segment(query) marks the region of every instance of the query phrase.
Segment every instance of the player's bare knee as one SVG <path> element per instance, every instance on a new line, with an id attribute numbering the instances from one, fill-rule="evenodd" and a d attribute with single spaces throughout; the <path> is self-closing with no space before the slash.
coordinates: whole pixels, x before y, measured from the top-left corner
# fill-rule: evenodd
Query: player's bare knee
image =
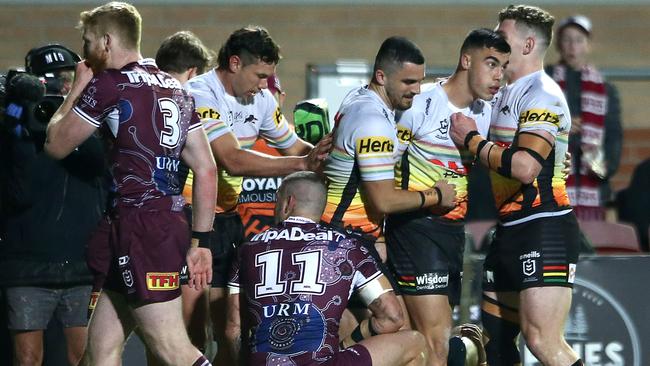
<path id="1" fill-rule="evenodd" d="M 409 359 L 413 359 L 419 356 L 423 352 L 427 349 L 427 345 L 425 337 L 421 333 L 417 331 L 411 330 L 406 331 L 402 331 L 399 333 L 403 333 L 404 340 L 403 344 L 408 345 L 408 352 L 410 356 Z"/>

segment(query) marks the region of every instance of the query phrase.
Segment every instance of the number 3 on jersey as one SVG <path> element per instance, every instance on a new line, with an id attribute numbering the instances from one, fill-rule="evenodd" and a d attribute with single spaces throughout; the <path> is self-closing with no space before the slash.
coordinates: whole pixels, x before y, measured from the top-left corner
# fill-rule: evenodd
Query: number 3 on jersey
<path id="1" fill-rule="evenodd" d="M 160 145 L 167 148 L 176 148 L 178 145 L 181 137 L 180 128 L 180 111 L 178 106 L 172 99 L 166 98 L 162 98 L 158 100 L 158 105 L 163 118 L 165 130 L 163 130 L 160 136 Z"/>
<path id="2" fill-rule="evenodd" d="M 287 282 L 291 282 L 291 286 L 289 290 L 289 294 L 296 295 L 296 294 L 319 295 L 323 294 L 325 289 L 325 283 L 319 282 L 322 256 L 322 252 L 319 250 L 292 253 L 292 264 L 300 267 L 300 276 L 294 280 L 286 281 L 281 280 L 282 270 L 282 261 L 283 249 L 266 251 L 256 255 L 255 263 L 256 267 L 262 267 L 262 282 L 255 285 L 255 298 L 280 295 L 285 293 Z"/>

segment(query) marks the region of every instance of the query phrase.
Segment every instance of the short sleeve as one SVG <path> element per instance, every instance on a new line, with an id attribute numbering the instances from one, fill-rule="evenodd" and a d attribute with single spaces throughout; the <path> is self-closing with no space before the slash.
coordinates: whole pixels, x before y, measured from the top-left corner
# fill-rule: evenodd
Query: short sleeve
<path id="1" fill-rule="evenodd" d="M 240 251 L 238 251 L 237 254 L 233 260 L 229 272 L 229 278 L 227 286 L 228 288 L 229 294 L 237 294 L 241 292 L 240 285 Z"/>
<path id="2" fill-rule="evenodd" d="M 541 93 L 538 97 L 534 97 L 529 99 L 523 99 L 519 111 L 518 119 L 520 132 L 539 130 L 543 130 L 556 137 L 559 131 L 567 130 L 570 125 L 570 116 L 566 110 L 561 107 L 562 103 L 549 95 Z"/>
<path id="3" fill-rule="evenodd" d="M 113 76 L 110 72 L 105 71 L 91 80 L 82 93 L 73 110 L 77 114 L 85 121 L 95 127 L 100 127 L 102 123 L 110 113 L 114 111 L 117 107 L 119 96 Z"/>
<path id="4" fill-rule="evenodd" d="M 207 85 L 198 82 L 194 82 L 187 85 L 190 93 L 194 98 L 195 102 L 195 111 L 207 135 L 210 142 L 230 132 L 230 128 L 227 124 L 221 111 L 218 110 L 218 101 Z"/>
<path id="5" fill-rule="evenodd" d="M 355 119 L 354 123 L 356 127 L 349 136 L 346 142 L 346 149 L 354 152 L 355 159 L 360 171 L 362 181 L 394 180 L 395 149 L 396 135 L 394 127 L 384 119 L 386 118 L 378 113 L 365 114 L 363 113 L 355 113 L 347 118 Z"/>
<path id="6" fill-rule="evenodd" d="M 284 116 L 277 102 L 273 96 L 268 90 L 264 89 L 261 96 L 263 96 L 257 100 L 263 102 L 265 111 L 260 130 L 260 135 L 268 142 L 270 147 L 284 149 L 293 146 L 296 142 L 298 137 L 290 127 L 288 122 Z"/>

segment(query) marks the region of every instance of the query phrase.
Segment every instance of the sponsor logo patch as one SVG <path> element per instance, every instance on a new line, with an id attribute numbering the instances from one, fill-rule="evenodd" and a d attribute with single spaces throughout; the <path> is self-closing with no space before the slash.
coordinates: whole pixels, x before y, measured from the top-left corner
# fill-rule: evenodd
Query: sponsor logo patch
<path id="1" fill-rule="evenodd" d="M 557 114 L 545 109 L 530 109 L 520 114 L 519 119 L 519 123 L 534 122 L 547 122 L 559 126 L 559 117 Z"/>
<path id="2" fill-rule="evenodd" d="M 201 107 L 196 109 L 196 112 L 201 120 L 206 119 L 218 119 L 222 116 L 217 111 L 211 108 Z"/>
<path id="3" fill-rule="evenodd" d="M 392 139 L 386 137 L 380 136 L 370 136 L 372 137 L 360 138 L 356 140 L 356 150 L 357 154 L 382 153 L 392 153 L 394 150 L 394 144 Z"/>
<path id="4" fill-rule="evenodd" d="M 416 276 L 415 277 L 416 290 L 430 290 L 443 289 L 448 287 L 449 274 L 445 272 L 434 272 L 430 273 L 426 273 Z"/>
<path id="5" fill-rule="evenodd" d="M 147 288 L 152 291 L 161 291 L 174 290 L 179 288 L 179 272 L 146 272 L 146 278 Z"/>
<path id="6" fill-rule="evenodd" d="M 412 139 L 413 138 L 412 131 L 404 127 L 400 126 L 398 126 L 397 135 L 398 139 L 402 142 L 405 143 L 409 143 Z"/>

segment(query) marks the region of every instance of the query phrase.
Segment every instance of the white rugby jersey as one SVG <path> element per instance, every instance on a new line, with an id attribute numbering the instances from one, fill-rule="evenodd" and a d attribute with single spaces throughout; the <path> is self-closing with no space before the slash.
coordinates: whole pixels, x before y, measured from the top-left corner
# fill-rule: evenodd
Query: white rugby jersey
<path id="1" fill-rule="evenodd" d="M 542 166 L 541 172 L 532 184 L 524 185 L 513 179 L 506 178 L 491 171 L 492 185 L 496 202 L 499 207 L 501 221 L 507 224 L 515 224 L 537 217 L 562 215 L 570 212 L 570 205 L 566 190 L 563 173 L 565 154 L 568 148 L 568 139 L 571 122 L 570 112 L 564 95 L 557 83 L 542 70 L 528 75 L 505 87 L 495 98 L 492 111 L 492 122 L 490 126 L 490 134 L 491 140 L 503 146 L 517 145 L 517 135 L 522 132 L 540 130 L 546 131 L 555 137 L 555 146 Z"/>
<path id="2" fill-rule="evenodd" d="M 231 131 L 238 140 L 241 147 L 245 149 L 250 149 L 259 137 L 266 139 L 271 147 L 283 149 L 291 147 L 297 140 L 297 135 L 290 127 L 273 95 L 266 89 L 261 90 L 249 101 L 242 98 L 237 98 L 227 93 L 215 70 L 215 69 L 189 80 L 185 86 L 195 99 L 196 111 L 199 115 L 210 142 Z M 219 166 L 218 175 L 218 186 L 217 211 L 228 211 L 235 208 L 241 191 L 242 177 L 231 177 Z"/>
<path id="3" fill-rule="evenodd" d="M 373 211 L 363 203 L 368 200 L 360 189 L 362 181 L 393 180 L 397 149 L 396 150 L 397 139 L 394 113 L 377 94 L 366 86 L 352 90 L 344 99 L 337 114 L 334 135 L 334 147 L 325 163 L 324 172 L 328 181 L 328 198 L 323 220 L 334 225 L 345 227 L 350 226 L 376 236 L 383 218 L 382 214 Z"/>
<path id="4" fill-rule="evenodd" d="M 459 108 L 452 104 L 442 86 L 444 81 L 435 83 L 432 88 L 416 96 L 412 107 L 400 116 L 397 123 L 399 142 L 399 150 L 407 150 L 395 166 L 396 187 L 417 191 L 429 189 L 438 181 L 444 179 L 456 186 L 458 202 L 456 208 L 444 216 L 452 220 L 460 220 L 464 218 L 467 210 L 467 181 L 468 167 L 472 165 L 473 155 L 464 149 L 459 150 L 449 135 L 449 131 L 451 122 L 450 117 L 453 113 L 460 112 L 476 121 L 478 131 L 482 136 L 487 136 L 491 117 L 491 105 L 483 100 L 475 100 L 467 108 Z"/>

